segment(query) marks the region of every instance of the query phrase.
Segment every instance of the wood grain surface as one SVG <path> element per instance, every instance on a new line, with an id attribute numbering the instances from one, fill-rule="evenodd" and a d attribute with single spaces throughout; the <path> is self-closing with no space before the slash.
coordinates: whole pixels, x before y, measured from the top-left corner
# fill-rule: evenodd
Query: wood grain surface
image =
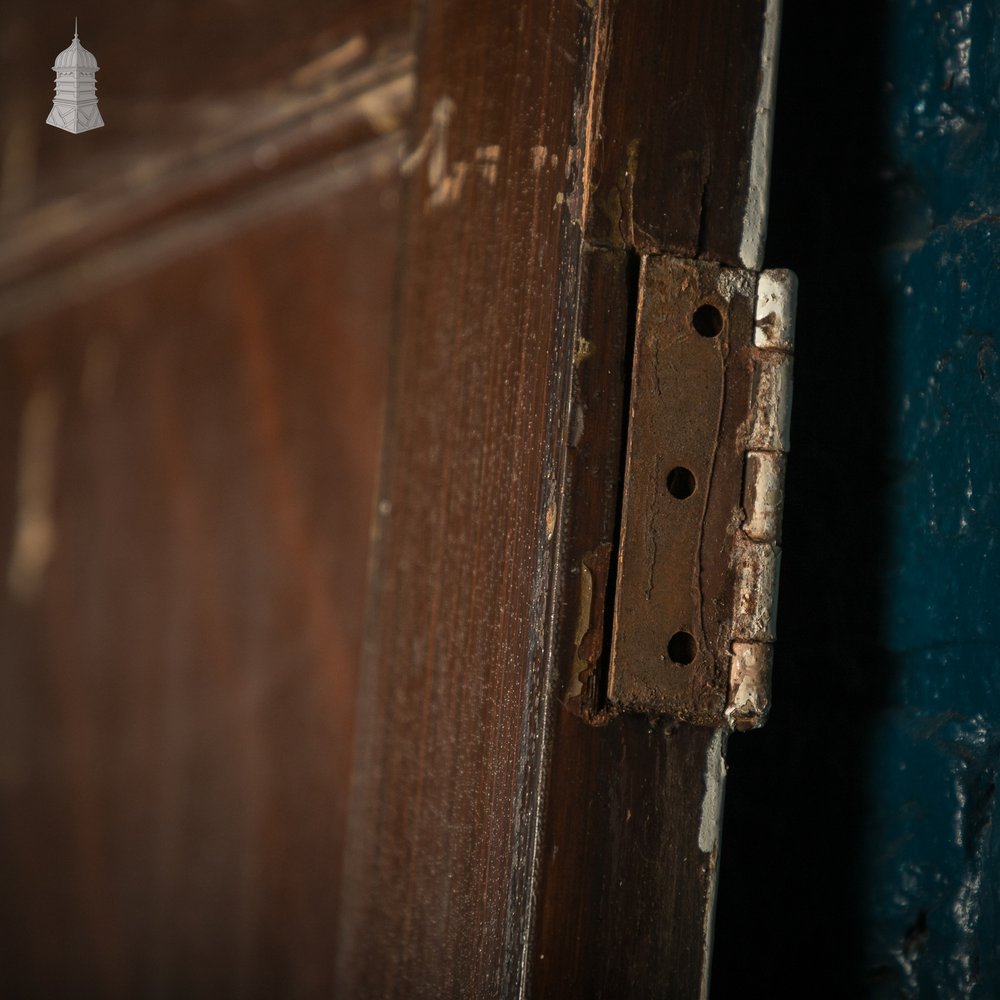
<path id="1" fill-rule="evenodd" d="M 377 525 L 378 537 L 360 705 L 356 787 L 351 809 L 338 984 L 342 996 L 514 996 L 525 980 L 549 708 L 548 629 L 568 362 L 575 332 L 568 312 L 575 292 L 579 238 L 564 209 L 568 170 L 573 173 L 574 112 L 580 63 L 588 38 L 586 7 L 568 2 L 516 5 L 496 0 L 478 5 L 436 3 L 427 8 L 420 53 L 421 79 L 404 223 L 406 232 Z"/>
<path id="2" fill-rule="evenodd" d="M 110 123 L 104 128 L 74 136 L 33 120 L 21 122 L 19 108 L 11 106 L 6 119 L 5 156 L 10 168 L 0 173 L 0 322 L 11 326 L 34 310 L 49 310 L 54 293 L 63 298 L 93 286 L 95 253 L 141 239 L 148 246 L 156 233 L 186 219 L 224 229 L 261 187 L 339 155 L 349 160 L 353 149 L 400 133 L 408 119 L 414 88 L 412 48 L 404 16 L 374 7 L 368 29 L 356 5 L 344 4 L 322 17 L 318 8 L 311 12 L 318 36 L 302 35 L 286 52 L 279 43 L 285 32 L 306 30 L 297 17 L 272 37 L 274 53 L 285 52 L 280 73 L 272 58 L 261 60 L 260 74 L 252 84 L 233 70 L 231 50 L 212 69 L 186 47 L 177 58 L 170 49 L 177 37 L 155 32 L 139 17 L 151 41 L 146 56 L 157 68 L 168 62 L 189 88 L 197 81 L 201 88 L 177 94 L 173 76 L 150 88 L 138 111 L 114 121 L 120 89 L 110 84 L 107 104 L 101 92 L 102 113 Z M 249 62 L 257 58 L 267 39 L 268 18 L 244 33 L 231 13 L 232 48 Z M 112 33 L 105 52 L 112 70 L 127 38 Z M 114 281 L 135 255 L 129 249 L 106 270 Z M 11 17 L 10 33 L 23 29 L 23 21 Z M 61 266 L 70 272 L 60 280 L 50 273 Z M 197 242 L 205 236 L 188 228 L 188 239 Z M 41 18 L 32 28 L 38 33 L 46 22 Z M 343 189 L 343 169 L 336 180 Z"/>
<path id="3" fill-rule="evenodd" d="M 724 767 L 722 737 L 709 730 L 608 713 L 602 701 L 638 252 L 679 249 L 728 262 L 739 257 L 759 74 L 764 0 L 648 8 L 629 0 L 462 3 L 434 0 L 415 8 L 415 65 L 409 7 L 396 1 L 291 5 L 113 7 L 80 37 L 97 54 L 104 129 L 75 138 L 46 127 L 23 80 L 65 46 L 60 11 L 14 3 L 1 14 L 5 161 L 0 181 L 0 546 L 5 588 L 0 600 L 0 962 L 10 996 L 695 997 L 705 989 Z M 373 509 L 373 551 L 361 666 L 363 580 Z M 391 369 L 379 488 L 374 485 L 387 368 Z"/>
<path id="4" fill-rule="evenodd" d="M 758 92 L 762 3 L 737 4 L 731 20 L 757 24 L 747 46 L 722 44 L 731 30 L 694 5 L 672 5 L 670 25 L 627 4 L 577 5 L 554 0 L 546 4 L 428 4 L 420 52 L 420 91 L 405 212 L 406 230 L 359 717 L 359 741 L 349 830 L 338 984 L 344 996 L 698 996 L 706 986 L 724 765 L 720 734 L 625 716 L 592 726 L 578 712 L 598 720 L 602 648 L 600 567 L 615 539 L 628 330 L 635 292 L 633 236 L 596 251 L 580 238 L 593 203 L 603 148 L 628 147 L 629 137 L 601 94 L 612 62 L 630 102 L 648 101 L 647 85 L 678 46 L 696 47 L 682 58 L 728 61 L 733 87 L 712 88 L 713 100 L 688 110 L 683 129 L 661 136 L 655 100 L 637 128 L 672 146 L 662 174 L 652 165 L 649 201 L 668 223 L 644 249 L 669 249 L 664 233 L 684 233 L 696 253 L 738 259 L 743 212 L 729 185 L 707 186 L 692 213 L 686 199 L 656 203 L 678 161 L 717 161 L 720 176 L 738 177 L 749 159 L 750 133 L 725 121 L 753 122 Z M 711 241 L 699 246 L 700 216 L 713 219 Z M 701 127 L 714 108 L 725 120 Z"/>
<path id="5" fill-rule="evenodd" d="M 186 0 L 140 5 L 121 0 L 103 0 L 99 7 L 77 11 L 50 0 L 7 0 L 0 15 L 0 135 L 5 154 L 0 175 L 0 223 L 5 225 L 33 207 L 59 204 L 62 209 L 144 192 L 196 155 L 206 164 L 238 132 L 254 152 L 276 121 L 291 117 L 309 99 L 332 105 L 344 83 L 360 72 L 373 71 L 410 51 L 411 5 L 403 0 L 301 0 L 279 5 L 257 0 L 234 2 Z M 98 59 L 97 93 L 106 127 L 74 136 L 44 124 L 54 90 L 53 60 L 70 42 L 77 13 L 81 42 Z"/>
<path id="6" fill-rule="evenodd" d="M 398 243 L 400 134 L 414 90 L 407 6 L 302 3 L 287 9 L 186 4 L 81 14 L 81 37 L 98 55 L 105 130 L 73 137 L 16 113 L 6 115 L 0 254 L 0 782 L 0 993 L 5 997 L 318 997 L 331 995 L 369 538 L 387 372 L 389 320 Z M 72 19 L 12 4 L 0 13 L 0 38 L 21 41 L 43 71 L 72 34 Z M 5 75 L 27 72 L 19 52 L 2 64 Z M 16 89 L 5 76 L 4 107 L 12 109 Z M 39 73 L 42 105 L 52 78 Z"/>
<path id="7" fill-rule="evenodd" d="M 395 241 L 394 210 L 373 214 L 385 181 L 373 181 L 343 198 L 259 226 L 0 339 L 2 502 L 4 587 L 0 608 L 4 655 L 0 664 L 0 935 L 6 996 L 321 996 L 330 990 L 368 537 L 385 371 L 387 316 Z"/>
<path id="8" fill-rule="evenodd" d="M 651 5 L 640 0 L 608 0 L 600 5 L 593 96 L 597 135 L 590 161 L 587 237 L 594 243 L 738 264 L 751 181 L 754 130 L 762 81 L 761 58 L 766 0 L 702 0 L 669 0 Z"/>

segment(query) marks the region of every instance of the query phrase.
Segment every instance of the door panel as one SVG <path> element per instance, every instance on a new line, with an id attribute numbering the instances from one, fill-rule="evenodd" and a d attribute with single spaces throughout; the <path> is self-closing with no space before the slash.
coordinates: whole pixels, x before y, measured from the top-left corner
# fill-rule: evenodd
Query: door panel
<path id="1" fill-rule="evenodd" d="M 394 268 L 398 243 L 400 128 L 413 86 L 401 25 L 354 9 L 352 23 L 330 25 L 323 5 L 301 5 L 277 34 L 231 29 L 231 50 L 210 68 L 186 50 L 169 82 L 134 69 L 110 23 L 90 32 L 108 86 L 98 86 L 107 128 L 81 138 L 38 125 L 39 168 L 29 204 L 10 207 L 0 240 L 0 643 L 0 950 L 4 996 L 323 996 L 332 983 L 369 536 L 385 388 Z M 122 107 L 121 73 L 161 102 L 145 123 Z M 293 78 L 280 101 L 232 65 L 237 54 L 268 74 Z M 156 124 L 175 101 L 189 145 L 176 145 Z M 162 74 L 177 24 L 146 53 Z M 350 54 L 321 65 L 311 32 L 319 32 L 329 53 L 351 44 Z M 235 119 L 239 106 L 272 116 L 248 124 Z M 129 14 L 152 31 L 156 12 Z M 226 127 L 208 131 L 210 112 Z"/>
<path id="2" fill-rule="evenodd" d="M 66 42 L 58 10 L 4 9 L 5 165 L 0 188 L 0 540 L 4 588 L 0 601 L 0 936 L 6 980 L 14 996 L 598 996 L 692 996 L 706 990 L 724 771 L 724 734 L 643 715 L 612 716 L 600 693 L 620 494 L 629 369 L 641 253 L 677 253 L 758 268 L 767 200 L 769 48 L 776 29 L 774 0 L 646 5 L 630 0 L 418 4 L 413 12 L 399 1 L 302 3 L 280 7 L 258 3 L 109 8 L 80 32 L 98 57 L 103 129 L 76 137 L 45 127 L 26 85 Z"/>

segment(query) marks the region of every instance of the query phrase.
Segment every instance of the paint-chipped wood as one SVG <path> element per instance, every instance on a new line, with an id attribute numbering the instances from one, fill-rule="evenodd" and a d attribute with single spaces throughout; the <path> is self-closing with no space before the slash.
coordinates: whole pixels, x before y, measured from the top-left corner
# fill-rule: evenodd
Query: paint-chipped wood
<path id="1" fill-rule="evenodd" d="M 569 2 L 517 4 L 493 0 L 475 5 L 429 4 L 424 11 L 417 114 L 407 159 L 406 224 L 360 712 L 337 986 L 343 996 L 518 996 L 529 980 L 534 959 L 534 903 L 553 703 L 549 625 L 562 488 L 567 387 L 577 332 L 572 320 L 578 279 L 579 233 L 565 212 L 566 164 L 575 142 L 573 111 L 589 50 L 587 6 Z"/>
<path id="2" fill-rule="evenodd" d="M 543 853 L 532 996 L 650 997 L 700 997 L 706 974 L 724 785 L 724 737 L 722 732 L 626 715 L 596 728 L 565 711 L 557 714 L 547 827 Z"/>
<path id="3" fill-rule="evenodd" d="M 110 65 L 101 90 L 108 145 L 53 149 L 32 143 L 29 96 L 5 85 L 3 382 L 0 450 L 10 471 L 0 513 L 9 526 L 0 738 L 7 895 L 0 918 L 15 961 L 4 974 L 43 993 L 353 996 L 692 996 L 705 991 L 725 768 L 723 733 L 603 712 L 635 258 L 625 248 L 682 234 L 703 257 L 739 258 L 747 200 L 714 181 L 750 161 L 753 90 L 762 59 L 748 14 L 627 3 L 423 4 L 417 11 L 418 62 L 409 58 L 409 8 L 380 0 L 374 6 L 298 4 L 280 17 L 251 1 L 210 27 L 190 3 L 154 13 L 162 30 L 136 47 L 136 12 L 123 10 L 93 47 L 142 72 L 117 108 Z M 350 750 L 363 558 L 387 307 L 396 301 L 396 330 L 356 746 Z M 716 65 L 731 102 L 707 117 L 663 83 L 677 65 Z M 48 13 L 1 71 L 20 81 L 51 57 L 41 32 L 65 33 Z M 392 292 L 398 166 L 406 177 L 400 279 Z M 687 173 L 709 142 L 713 177 L 690 208 Z M 615 205 L 624 205 L 610 237 L 593 228 Z M 404 149 L 398 130 L 416 93 L 416 117 Z M 355 760 L 346 852 L 346 766 Z M 180 54 L 157 83 L 160 48 Z"/>
<path id="4" fill-rule="evenodd" d="M 623 253 L 605 250 L 586 250 L 582 259 L 577 343 L 574 350 L 568 416 L 566 462 L 563 484 L 562 610 L 567 648 L 559 656 L 568 669 L 558 681 L 566 708 L 590 720 L 598 720 L 604 711 L 607 659 L 610 640 L 622 457 L 630 340 L 629 287 L 635 284 L 634 268 Z"/>
<path id="5" fill-rule="evenodd" d="M 651 5 L 640 0 L 606 0 L 597 4 L 598 34 L 604 57 L 595 65 L 586 163 L 586 235 L 593 243 L 760 267 L 766 211 L 770 128 L 779 5 L 775 0 L 716 0 L 698 3 L 676 0 Z"/>
<path id="6" fill-rule="evenodd" d="M 706 992 L 724 779 L 725 733 L 604 712 L 600 697 L 607 661 L 629 335 L 635 303 L 634 236 L 604 237 L 596 228 L 614 149 L 638 177 L 645 161 L 656 188 L 632 190 L 634 234 L 649 217 L 667 234 L 691 234 L 692 255 L 739 260 L 746 199 L 738 196 L 750 154 L 761 61 L 762 5 L 738 5 L 737 17 L 669 4 L 667 13 L 626 3 L 564 4 L 539 5 L 427 6 L 417 120 L 405 165 L 410 187 L 366 652 L 338 982 L 344 995 L 555 995 L 692 997 Z M 724 107 L 680 109 L 668 129 L 648 84 L 663 87 L 663 64 L 717 61 L 730 85 Z M 706 211 L 667 189 L 704 148 L 707 134 L 718 179 L 735 178 L 735 191 L 710 185 Z M 643 160 L 643 141 L 658 145 L 664 155 Z M 666 99 L 683 102 L 683 79 Z"/>

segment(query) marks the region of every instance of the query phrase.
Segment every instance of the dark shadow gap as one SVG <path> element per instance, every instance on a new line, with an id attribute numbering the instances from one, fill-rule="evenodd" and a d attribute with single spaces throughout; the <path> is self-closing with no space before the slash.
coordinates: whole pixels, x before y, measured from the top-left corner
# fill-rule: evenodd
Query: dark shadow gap
<path id="1" fill-rule="evenodd" d="M 764 731 L 731 738 L 713 969 L 713 998 L 746 997 L 859 996 L 867 992 L 863 931 L 863 835 L 872 716 L 884 701 L 892 664 L 879 645 L 884 600 L 880 585 L 888 512 L 881 503 L 887 478 L 889 305 L 877 262 L 890 225 L 883 172 L 887 127 L 881 101 L 886 60 L 886 3 L 868 4 L 862 19 L 804 3 L 787 3 L 782 31 L 767 265 L 791 267 L 800 277 L 791 455 L 788 468 L 773 709 Z"/>
<path id="2" fill-rule="evenodd" d="M 599 686 L 600 700 L 598 712 L 606 710 L 613 633 L 618 560 L 619 556 L 618 541 L 620 537 L 624 498 L 623 491 L 628 448 L 629 421 L 632 389 L 632 363 L 636 336 L 642 257 L 633 247 L 625 249 L 626 313 L 626 330 L 622 377 L 623 391 L 620 432 L 621 436 L 617 498 L 613 537 L 615 541 L 610 555 L 605 608 L 602 652 L 598 662 L 601 673 Z"/>

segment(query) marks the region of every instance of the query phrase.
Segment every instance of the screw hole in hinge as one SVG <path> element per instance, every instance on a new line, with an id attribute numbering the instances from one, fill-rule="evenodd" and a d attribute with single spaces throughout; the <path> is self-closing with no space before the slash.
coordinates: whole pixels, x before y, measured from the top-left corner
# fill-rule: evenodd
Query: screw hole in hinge
<path id="1" fill-rule="evenodd" d="M 680 665 L 688 665 L 694 660 L 697 653 L 697 644 L 694 636 L 685 631 L 678 631 L 670 638 L 667 648 L 667 655 L 673 663 Z"/>
<path id="2" fill-rule="evenodd" d="M 695 491 L 697 483 L 693 473 L 685 467 L 679 466 L 670 470 L 666 479 L 667 489 L 672 496 L 679 500 L 684 500 L 690 497 Z"/>
<path id="3" fill-rule="evenodd" d="M 716 336 L 723 330 L 723 318 L 718 308 L 710 304 L 704 304 L 693 313 L 691 322 L 696 332 L 702 337 L 711 338 Z"/>

